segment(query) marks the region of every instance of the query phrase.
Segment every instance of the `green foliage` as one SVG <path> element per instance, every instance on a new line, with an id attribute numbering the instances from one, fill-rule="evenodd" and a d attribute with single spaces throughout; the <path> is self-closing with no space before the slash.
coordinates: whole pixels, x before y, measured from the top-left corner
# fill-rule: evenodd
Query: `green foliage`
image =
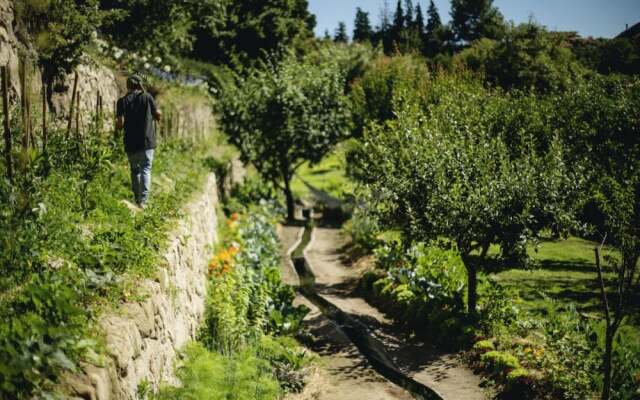
<path id="1" fill-rule="evenodd" d="M 591 326 L 577 315 L 573 309 L 566 313 L 553 312 L 543 325 L 546 342 L 546 349 L 538 361 L 540 363 L 539 367 L 547 373 L 547 378 L 562 394 L 563 398 L 575 400 L 587 398 L 596 390 L 595 380 L 600 362 L 600 356 L 598 349 L 592 341 L 594 334 Z"/>
<path id="2" fill-rule="evenodd" d="M 353 243 L 361 249 L 371 253 L 379 244 L 378 236 L 380 233 L 380 228 L 377 223 L 376 219 L 371 217 L 367 212 L 365 207 L 356 206 L 351 218 L 345 225 L 343 229 L 351 239 Z"/>
<path id="3" fill-rule="evenodd" d="M 500 39 L 503 34 L 505 29 L 504 18 L 497 8 L 493 6 L 493 0 L 452 0 L 451 5 L 452 29 L 458 42 L 469 43 L 481 38 L 496 39 Z"/>
<path id="4" fill-rule="evenodd" d="M 258 348 L 258 353 L 259 357 L 268 361 L 274 371 L 274 375 L 280 384 L 281 388 L 288 393 L 296 393 L 300 392 L 304 389 L 305 381 L 305 368 L 312 360 L 308 357 L 305 350 L 300 348 L 299 344 L 292 338 L 288 336 L 272 337 L 274 336 L 263 336 Z"/>
<path id="5" fill-rule="evenodd" d="M 46 82 L 50 83 L 55 79 L 71 71 L 80 63 L 82 54 L 92 41 L 87 39 L 92 38 L 104 15 L 99 9 L 97 0 L 25 0 L 15 2 L 16 20 L 18 24 L 18 29 L 23 31 L 32 38 L 38 58 L 38 63 L 42 70 Z"/>
<path id="6" fill-rule="evenodd" d="M 3 273 L 0 279 L 0 315 L 5 323 L 0 326 L 0 391 L 10 398 L 39 398 L 52 391 L 61 373 L 66 370 L 74 370 L 80 361 L 95 360 L 92 325 L 100 306 L 110 301 L 126 300 L 131 295 L 130 280 L 151 275 L 160 261 L 159 254 L 173 221 L 179 216 L 180 204 L 197 189 L 208 171 L 202 161 L 208 145 L 173 142 L 161 143 L 153 171 L 159 183 L 154 191 L 149 208 L 142 214 L 134 215 L 121 201 L 131 196 L 128 164 L 120 143 L 108 136 L 89 129 L 81 140 L 66 140 L 62 132 L 51 130 L 47 154 L 32 153 L 27 163 L 22 163 L 12 187 L 3 179 L 0 184 L 0 267 Z"/>
<path id="7" fill-rule="evenodd" d="M 568 89 L 583 73 L 583 69 L 575 58 L 562 35 L 548 32 L 542 27 L 534 23 L 526 23 L 514 27 L 510 27 L 502 39 L 496 42 L 488 39 L 481 39 L 454 57 L 457 61 L 465 64 L 472 69 L 485 74 L 488 81 L 508 89 L 513 88 L 535 89 L 541 92 L 545 92 Z"/>
<path id="8" fill-rule="evenodd" d="M 338 25 L 334 34 L 334 38 L 333 39 L 335 43 L 348 43 L 349 39 L 348 35 L 346 31 L 346 25 L 344 22 L 340 22 Z"/>
<path id="9" fill-rule="evenodd" d="M 277 381 L 273 375 L 268 362 L 256 355 L 255 351 L 250 348 L 233 355 L 224 355 L 212 352 L 197 344 L 192 344 L 186 348 L 184 355 L 186 359 L 185 363 L 177 369 L 177 376 L 181 383 L 181 387 L 169 387 L 163 388 L 155 400 L 180 400 L 184 399 L 205 400 L 242 400 L 246 399 L 267 400 L 275 400 L 280 398 L 280 389 Z"/>
<path id="10" fill-rule="evenodd" d="M 486 333 L 490 335 L 495 335 L 506 326 L 510 326 L 516 322 L 520 316 L 519 308 L 514 304 L 519 299 L 513 290 L 509 290 L 498 283 L 489 281 L 483 293 L 484 297 L 480 309 L 479 327 Z"/>
<path id="11" fill-rule="evenodd" d="M 37 275 L 33 275 L 26 281 L 18 294 L 8 302 L 4 302 L 0 316 L 6 323 L 0 324 L 0 392 L 12 398 L 29 398 L 29 395 L 45 396 L 56 382 L 61 371 L 75 371 L 77 367 L 77 358 L 93 352 L 94 342 L 84 339 L 87 334 L 88 313 L 78 301 L 83 296 L 79 293 L 87 286 L 88 277 L 79 270 L 67 267 L 56 270 L 49 270 Z"/>
<path id="12" fill-rule="evenodd" d="M 193 39 L 191 32 L 193 25 L 193 17 L 197 3 L 187 2 L 177 2 L 169 0 L 100 0 L 100 8 L 111 11 L 112 17 L 105 21 L 103 29 L 119 46 L 134 51 L 143 51 L 148 55 L 159 55 L 163 57 L 180 54 L 190 49 Z M 212 0 L 203 3 L 217 5 L 223 1 Z M 214 12 L 209 13 L 209 18 L 213 19 L 219 16 Z"/>
<path id="13" fill-rule="evenodd" d="M 200 340 L 210 349 L 227 355 L 231 354 L 250 342 L 260 338 L 264 332 L 287 334 L 296 332 L 307 312 L 306 307 L 293 307 L 294 293 L 291 288 L 282 284 L 279 273 L 280 257 L 280 249 L 275 227 L 274 212 L 266 205 L 250 207 L 247 216 L 233 216 L 229 223 L 229 230 L 225 239 L 210 266 L 210 286 L 205 321 L 201 331 Z"/>
<path id="14" fill-rule="evenodd" d="M 417 244 L 405 251 L 394 245 L 385 245 L 377 248 L 375 252 L 379 267 L 386 270 L 386 276 L 382 277 L 371 275 L 361 282 L 366 293 L 374 302 L 378 303 L 398 319 L 414 328 L 426 329 L 433 333 L 433 339 L 444 345 L 455 348 L 459 345 L 458 340 L 463 334 L 462 317 L 464 313 L 463 295 L 464 283 L 464 267 L 457 253 L 453 250 L 449 250 Z"/>
<path id="15" fill-rule="evenodd" d="M 373 122 L 383 123 L 396 117 L 394 110 L 394 101 L 399 97 L 398 92 L 402 89 L 412 87 L 417 95 L 425 94 L 428 82 L 429 74 L 426 64 L 413 56 L 400 56 L 392 58 L 378 57 L 367 70 L 361 79 L 357 80 L 350 95 L 352 104 L 354 127 L 353 136 L 361 137 L 366 127 Z M 348 167 L 352 167 L 351 162 Z"/>
<path id="16" fill-rule="evenodd" d="M 484 353 L 495 350 L 495 346 L 492 340 L 481 340 L 474 344 L 473 349 L 482 353 Z"/>
<path id="17" fill-rule="evenodd" d="M 248 66 L 268 55 L 285 52 L 289 49 L 302 51 L 305 47 L 305 42 L 312 38 L 316 22 L 315 17 L 308 11 L 308 0 L 276 1 L 265 2 L 261 0 L 231 1 L 209 0 L 213 5 L 222 4 L 220 12 L 199 11 L 194 17 L 197 22 L 193 55 L 197 58 L 215 63 L 224 64 L 234 63 L 238 66 Z M 212 16 L 223 16 L 220 22 L 211 23 Z"/>
<path id="18" fill-rule="evenodd" d="M 487 365 L 495 374 L 505 375 L 515 370 L 520 369 L 520 363 L 516 357 L 508 353 L 497 351 L 489 351 L 481 356 L 481 361 Z"/>
<path id="19" fill-rule="evenodd" d="M 427 114 L 420 111 L 421 94 L 412 95 L 409 89 L 399 92 L 397 104 L 406 104 L 397 108 L 398 119 L 382 125 L 374 125 L 365 135 L 363 149 L 356 160 L 358 170 L 363 172 L 363 194 L 382 225 L 399 227 L 407 241 L 434 241 L 441 237 L 450 238 L 456 245 L 470 273 L 477 267 L 472 251 L 479 250 L 481 259 L 491 243 L 500 243 L 503 260 L 514 260 L 524 256 L 527 243 L 552 221 L 559 225 L 571 221 L 570 194 L 575 186 L 564 163 L 562 145 L 555 137 L 547 153 L 539 153 L 528 133 L 523 133 L 522 150 L 513 155 L 506 140 L 494 130 L 501 111 L 512 106 L 506 99 L 479 86 L 449 76 L 432 80 Z M 470 274 L 469 305 L 473 309 L 474 281 Z"/>
<path id="20" fill-rule="evenodd" d="M 357 7 L 354 25 L 353 40 L 355 42 L 370 42 L 372 38 L 373 32 L 369 19 L 369 13 L 364 11 L 359 7 Z"/>
<path id="21" fill-rule="evenodd" d="M 306 60 L 299 61 L 291 55 L 277 65 L 266 65 L 263 69 L 256 70 L 236 87 L 229 88 L 222 103 L 222 123 L 230 138 L 230 142 L 237 146 L 244 161 L 252 163 L 265 180 L 278 184 L 285 192 L 287 199 L 287 210 L 289 218 L 293 218 L 293 198 L 290 187 L 290 182 L 297 168 L 305 161 L 318 163 L 339 139 L 345 137 L 349 128 L 350 118 L 347 100 L 344 95 L 345 77 L 335 62 L 329 59 L 317 64 Z"/>
<path id="22" fill-rule="evenodd" d="M 640 41 L 627 38 L 616 38 L 612 39 L 596 38 L 572 38 L 571 43 L 571 48 L 576 56 L 586 67 L 603 74 L 613 74 L 617 73 L 631 75 L 640 73 Z"/>

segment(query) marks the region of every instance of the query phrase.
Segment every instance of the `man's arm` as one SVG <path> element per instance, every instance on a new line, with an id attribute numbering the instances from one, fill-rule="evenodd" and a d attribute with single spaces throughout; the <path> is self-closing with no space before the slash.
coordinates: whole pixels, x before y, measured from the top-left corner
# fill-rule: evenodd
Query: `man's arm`
<path id="1" fill-rule="evenodd" d="M 148 95 L 150 104 L 153 118 L 157 121 L 160 121 L 161 119 L 162 114 L 155 101 L 153 97 L 149 93 Z"/>
<path id="2" fill-rule="evenodd" d="M 122 116 L 118 116 L 116 120 L 116 129 L 119 130 L 123 128 L 124 126 L 124 118 Z"/>
<path id="3" fill-rule="evenodd" d="M 116 130 L 121 130 L 124 126 L 124 108 L 123 104 L 122 99 L 117 100 L 116 111 Z"/>

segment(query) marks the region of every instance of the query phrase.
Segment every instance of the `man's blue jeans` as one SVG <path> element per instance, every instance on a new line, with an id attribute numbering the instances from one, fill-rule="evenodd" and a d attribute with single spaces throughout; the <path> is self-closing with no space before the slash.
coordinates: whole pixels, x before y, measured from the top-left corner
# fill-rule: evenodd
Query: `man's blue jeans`
<path id="1" fill-rule="evenodd" d="M 147 203 L 149 197 L 151 185 L 151 172 L 154 155 L 154 149 L 132 153 L 127 153 L 130 164 L 131 172 L 132 189 L 134 194 L 136 203 L 140 205 L 143 205 Z"/>

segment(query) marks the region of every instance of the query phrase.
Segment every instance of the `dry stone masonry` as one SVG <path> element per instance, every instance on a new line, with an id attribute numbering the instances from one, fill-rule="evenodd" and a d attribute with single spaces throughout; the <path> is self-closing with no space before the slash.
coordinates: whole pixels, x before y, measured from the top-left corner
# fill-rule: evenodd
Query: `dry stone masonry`
<path id="1" fill-rule="evenodd" d="M 207 266 L 211 253 L 211 246 L 216 242 L 216 207 L 217 199 L 215 178 L 212 174 L 207 180 L 202 193 L 185 207 L 184 215 L 171 235 L 164 256 L 164 265 L 160 266 L 156 279 L 141 282 L 139 288 L 144 300 L 122 305 L 117 311 L 101 317 L 100 326 L 105 334 L 108 359 L 105 366 L 84 365 L 82 374 L 66 377 L 72 399 L 103 400 L 135 400 L 139 384 L 148 383 L 154 390 L 162 382 L 176 383 L 173 374 L 177 351 L 194 338 L 204 313 L 207 281 Z"/>

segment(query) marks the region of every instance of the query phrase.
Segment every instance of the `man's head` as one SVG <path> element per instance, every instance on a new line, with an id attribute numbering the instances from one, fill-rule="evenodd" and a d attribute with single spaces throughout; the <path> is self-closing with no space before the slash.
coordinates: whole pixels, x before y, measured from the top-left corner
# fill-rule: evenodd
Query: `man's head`
<path id="1" fill-rule="evenodd" d="M 142 82 L 142 78 L 138 75 L 134 74 L 130 76 L 129 76 L 127 80 L 127 89 L 130 91 L 139 90 L 143 90 Z"/>

